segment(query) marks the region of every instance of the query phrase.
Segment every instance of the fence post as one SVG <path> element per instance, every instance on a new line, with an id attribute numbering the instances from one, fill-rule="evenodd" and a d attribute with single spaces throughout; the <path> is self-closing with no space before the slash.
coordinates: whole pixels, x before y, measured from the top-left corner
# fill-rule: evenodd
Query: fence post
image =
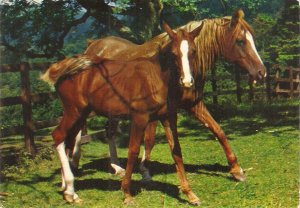
<path id="1" fill-rule="evenodd" d="M 217 87 L 216 72 L 216 70 L 214 66 L 211 70 L 211 81 L 213 93 L 213 104 L 218 104 L 218 100 Z"/>
<path id="2" fill-rule="evenodd" d="M 253 101 L 254 97 L 254 89 L 253 84 L 250 80 L 248 83 L 249 87 L 249 100 L 252 101 Z"/>
<path id="3" fill-rule="evenodd" d="M 20 67 L 21 83 L 21 96 L 22 102 L 23 116 L 24 130 L 24 134 L 25 146 L 28 152 L 30 152 L 34 157 L 36 153 L 36 151 L 34 141 L 34 127 L 32 117 L 32 110 L 31 99 L 30 84 L 29 73 L 30 67 L 28 63 L 21 63 L 19 69 Z"/>
<path id="4" fill-rule="evenodd" d="M 271 84 L 270 69 L 270 65 L 267 61 L 265 64 L 266 68 L 266 71 L 267 75 L 265 80 L 266 82 L 266 88 L 267 100 L 270 101 L 271 101 L 271 93 L 272 95 L 271 90 Z"/>
<path id="5" fill-rule="evenodd" d="M 293 75 L 293 69 L 290 65 L 289 70 L 289 74 L 290 88 L 290 96 L 292 99 L 294 94 L 294 90 Z"/>
<path id="6" fill-rule="evenodd" d="M 242 90 L 240 80 L 241 82 L 240 78 L 241 79 L 240 75 L 240 71 L 238 67 L 239 66 L 235 66 L 235 74 L 236 88 L 236 92 L 237 100 L 240 104 L 242 101 L 241 97 L 242 95 Z"/>

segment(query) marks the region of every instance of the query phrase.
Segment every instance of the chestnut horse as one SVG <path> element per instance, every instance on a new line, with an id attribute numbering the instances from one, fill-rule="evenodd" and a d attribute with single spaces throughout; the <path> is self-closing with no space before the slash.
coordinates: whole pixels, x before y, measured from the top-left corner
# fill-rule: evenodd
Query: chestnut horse
<path id="1" fill-rule="evenodd" d="M 203 23 L 203 28 L 195 40 L 197 48 L 196 70 L 192 72 L 195 80 L 195 88 L 185 89 L 185 93 L 189 92 L 193 99 L 186 100 L 182 99 L 179 107 L 187 111 L 203 124 L 216 136 L 224 151 L 230 168 L 230 172 L 235 180 L 241 181 L 245 181 L 245 175 L 242 169 L 238 163 L 237 159 L 230 146 L 226 135 L 219 125 L 210 114 L 205 105 L 202 98 L 203 92 L 205 71 L 211 69 L 219 56 L 224 57 L 226 61 L 237 64 L 241 68 L 247 71 L 250 75 L 250 79 L 254 82 L 263 78 L 266 74 L 265 67 L 256 49 L 253 37 L 253 30 L 245 20 L 243 10 L 238 10 L 230 17 L 217 18 L 191 22 L 181 27 L 189 32 Z M 156 43 L 163 45 L 168 43 L 171 39 L 164 33 L 155 37 L 151 40 L 142 45 L 137 45 L 123 39 L 115 37 L 110 37 L 93 41 L 89 45 L 84 54 L 96 54 L 99 56 L 114 59 L 129 60 L 141 56 L 147 56 L 153 53 L 149 45 Z M 145 137 L 145 152 L 143 156 L 143 160 L 149 160 L 151 150 L 153 147 L 156 127 L 157 123 L 153 122 L 147 127 Z M 117 157 L 116 150 L 113 139 L 109 140 L 112 163 L 117 163 Z M 144 179 L 150 179 L 150 176 L 145 165 L 141 164 Z M 115 131 L 117 125 L 117 121 L 112 121 L 112 128 L 111 132 Z M 116 171 L 122 171 L 122 168 L 118 167 Z M 110 133 L 109 138 L 113 137 Z"/>
<path id="2" fill-rule="evenodd" d="M 64 199 L 69 202 L 81 202 L 74 190 L 74 177 L 69 164 L 68 151 L 73 151 L 76 136 L 80 130 L 90 112 L 93 111 L 100 115 L 110 118 L 114 117 L 129 118 L 131 122 L 131 126 L 127 165 L 125 174 L 121 185 L 125 195 L 125 203 L 131 202 L 132 198 L 130 191 L 131 177 L 134 164 L 139 154 L 140 144 L 147 126 L 151 122 L 160 120 L 165 129 L 166 135 L 176 167 L 182 190 L 187 196 L 190 203 L 197 205 L 201 202 L 192 191 L 186 177 L 177 133 L 176 102 L 173 98 L 173 94 L 180 92 L 182 88 L 190 88 L 193 84 L 192 72 L 194 67 L 196 45 L 194 43 L 194 39 L 198 34 L 202 27 L 198 27 L 191 32 L 187 32 L 183 29 L 176 32 L 172 31 L 166 23 L 164 28 L 172 41 L 162 46 L 154 43 L 151 47 L 157 51 L 148 57 L 142 57 L 129 61 L 121 61 L 109 60 L 93 56 L 82 55 L 77 57 L 68 58 L 52 65 L 41 78 L 55 85 L 57 92 L 62 102 L 64 111 L 63 117 L 59 125 L 52 134 L 62 167 L 62 176 L 64 187 Z"/>

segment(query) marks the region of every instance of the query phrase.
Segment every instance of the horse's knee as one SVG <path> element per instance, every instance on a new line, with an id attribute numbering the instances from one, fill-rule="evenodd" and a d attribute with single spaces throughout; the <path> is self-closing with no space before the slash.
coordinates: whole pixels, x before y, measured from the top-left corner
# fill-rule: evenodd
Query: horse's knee
<path id="1" fill-rule="evenodd" d="M 58 126 L 52 133 L 52 137 L 54 141 L 55 145 L 56 148 L 59 144 L 60 144 L 64 142 L 66 135 L 63 131 L 62 132 Z"/>

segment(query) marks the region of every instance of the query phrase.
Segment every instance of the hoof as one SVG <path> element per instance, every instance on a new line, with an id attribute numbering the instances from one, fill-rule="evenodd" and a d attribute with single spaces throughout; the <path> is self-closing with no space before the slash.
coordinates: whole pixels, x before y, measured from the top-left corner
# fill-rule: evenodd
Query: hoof
<path id="1" fill-rule="evenodd" d="M 84 201 L 78 197 L 72 201 L 76 204 L 80 204 Z"/>
<path id="2" fill-rule="evenodd" d="M 73 194 L 75 195 L 65 194 L 64 195 L 64 200 L 68 202 L 68 203 L 72 203 L 79 204 L 83 202 L 84 201 L 77 196 L 79 195 Z"/>
<path id="3" fill-rule="evenodd" d="M 130 205 L 134 203 L 134 201 L 133 197 L 129 196 L 131 197 L 126 197 L 123 203 L 125 205 Z"/>
<path id="4" fill-rule="evenodd" d="M 191 205 L 198 206 L 201 204 L 200 199 L 191 191 L 187 194 L 189 201 L 189 202 Z"/>
<path id="5" fill-rule="evenodd" d="M 74 201 L 74 197 L 73 199 L 74 195 L 66 194 L 64 194 L 64 197 L 63 197 L 65 201 L 67 201 L 69 203 L 73 203 Z"/>
<path id="6" fill-rule="evenodd" d="M 152 178 L 149 173 L 147 174 L 142 174 L 142 177 L 141 182 L 143 183 L 147 183 L 152 181 Z"/>
<path id="7" fill-rule="evenodd" d="M 122 178 L 125 176 L 125 169 L 124 169 L 121 167 L 117 165 L 113 164 L 111 164 L 111 167 L 115 170 L 115 174 L 113 174 L 119 177 Z"/>
<path id="8" fill-rule="evenodd" d="M 196 206 L 200 206 L 201 203 L 200 200 L 196 200 L 196 201 L 189 202 L 191 205 Z"/>
<path id="9" fill-rule="evenodd" d="M 115 174 L 117 176 L 121 178 L 124 178 L 125 174 L 125 170 L 123 168 L 122 170 L 118 170 Z"/>
<path id="10" fill-rule="evenodd" d="M 242 168 L 239 168 L 239 170 L 231 170 L 230 172 L 235 180 L 238 181 L 242 182 L 246 180 L 246 176 L 245 173 Z"/>

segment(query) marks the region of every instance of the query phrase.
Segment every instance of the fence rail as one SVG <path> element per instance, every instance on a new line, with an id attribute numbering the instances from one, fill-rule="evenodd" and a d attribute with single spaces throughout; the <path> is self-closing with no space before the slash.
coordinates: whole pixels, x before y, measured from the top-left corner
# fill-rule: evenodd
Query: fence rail
<path id="1" fill-rule="evenodd" d="M 20 63 L 22 64 L 12 65 L 6 64 L 0 66 L 0 73 L 4 73 L 11 72 L 20 73 L 21 85 L 21 92 L 20 96 L 10 97 L 0 99 L 0 107 L 15 105 L 22 105 L 23 125 L 1 129 L 0 138 L 11 135 L 20 134 L 24 135 L 25 146 L 27 150 L 35 156 L 34 132 L 39 129 L 55 126 L 59 122 L 60 118 L 56 118 L 49 121 L 38 121 L 34 122 L 32 116 L 32 103 L 42 102 L 49 99 L 53 100 L 57 98 L 56 92 L 47 92 L 35 94 L 31 93 L 30 87 L 29 70 L 35 70 L 44 71 L 49 67 L 50 63 L 40 63 L 36 64 Z M 240 70 L 236 68 L 235 73 L 235 77 L 231 76 L 223 76 L 221 79 L 230 79 L 235 81 L 236 85 L 236 90 L 218 90 L 218 86 L 217 84 L 220 79 L 216 77 L 216 73 L 213 69 L 207 80 L 211 82 L 212 92 L 205 93 L 206 96 L 212 96 L 213 100 L 213 103 L 217 104 L 219 95 L 237 94 L 236 95 L 238 103 L 242 101 L 242 96 L 244 93 L 248 93 L 249 99 L 253 99 L 255 91 L 251 83 L 248 83 L 249 89 L 243 89 L 240 82 L 248 79 L 248 77 L 240 75 Z M 280 69 L 277 65 L 275 77 L 268 76 L 266 79 L 266 88 L 264 92 L 270 100 L 272 92 L 271 84 L 271 79 L 275 80 L 276 86 L 274 90 L 275 93 L 279 93 L 288 92 L 292 97 L 295 93 L 299 93 L 299 69 L 295 69 L 290 67 L 285 70 L 289 70 L 290 77 L 286 78 L 280 78 Z M 278 83 L 284 83 L 292 83 L 293 87 L 291 91 L 286 91 L 280 87 Z M 268 75 L 270 70 L 268 66 Z M 297 84 L 295 89 L 295 83 Z"/>
<path id="2" fill-rule="evenodd" d="M 35 155 L 34 131 L 38 125 L 35 123 L 33 123 L 32 114 L 32 103 L 34 97 L 34 101 L 40 100 L 40 98 L 46 95 L 42 94 L 31 95 L 30 85 L 29 72 L 31 70 L 38 70 L 43 71 L 49 67 L 50 63 L 33 64 L 31 65 L 28 63 L 20 63 L 22 64 L 10 65 L 6 64 L 0 66 L 0 73 L 15 72 L 19 72 L 21 81 L 21 95 L 16 97 L 11 97 L 0 99 L 0 107 L 8 106 L 13 105 L 17 105 L 22 104 L 23 125 L 21 126 L 14 127 L 7 129 L 1 129 L 1 137 L 16 133 L 18 134 L 23 133 L 24 135 L 25 146 L 27 150 L 33 155 Z"/>
<path id="3" fill-rule="evenodd" d="M 291 67 L 281 68 L 281 67 L 277 65 L 273 68 L 277 71 L 276 72 L 274 77 L 275 83 L 274 93 L 277 95 L 280 94 L 286 94 L 290 96 L 290 97 L 294 97 L 295 95 L 299 95 L 300 89 L 300 81 L 299 77 L 300 69 Z"/>

